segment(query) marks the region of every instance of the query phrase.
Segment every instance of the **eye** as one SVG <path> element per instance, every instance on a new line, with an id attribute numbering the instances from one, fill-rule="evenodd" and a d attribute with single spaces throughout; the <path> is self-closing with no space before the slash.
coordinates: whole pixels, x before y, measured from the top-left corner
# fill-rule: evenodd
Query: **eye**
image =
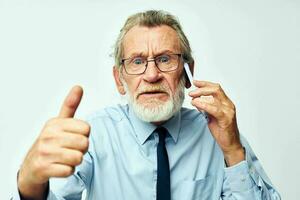
<path id="1" fill-rule="evenodd" d="M 158 57 L 157 56 L 157 61 L 161 63 L 165 63 L 169 62 L 170 58 L 171 57 L 167 55 L 163 55 Z"/>
<path id="2" fill-rule="evenodd" d="M 131 62 L 132 64 L 136 65 L 140 65 L 144 63 L 144 59 L 140 57 L 135 57 L 137 58 L 133 58 Z"/>

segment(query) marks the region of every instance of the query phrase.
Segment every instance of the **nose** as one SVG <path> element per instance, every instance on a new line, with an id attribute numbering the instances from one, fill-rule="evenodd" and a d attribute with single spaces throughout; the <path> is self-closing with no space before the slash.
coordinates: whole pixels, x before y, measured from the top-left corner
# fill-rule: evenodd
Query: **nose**
<path id="1" fill-rule="evenodd" d="M 150 61 L 149 63 L 148 61 L 148 65 L 143 77 L 144 80 L 151 83 L 159 81 L 162 77 L 162 75 L 159 70 L 156 66 L 154 61 Z"/>

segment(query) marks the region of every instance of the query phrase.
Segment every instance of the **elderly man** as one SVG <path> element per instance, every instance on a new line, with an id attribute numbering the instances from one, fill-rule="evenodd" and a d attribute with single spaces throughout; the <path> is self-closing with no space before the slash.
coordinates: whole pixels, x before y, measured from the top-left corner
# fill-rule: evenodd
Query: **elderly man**
<path id="1" fill-rule="evenodd" d="M 203 81 L 195 81 L 191 83 L 197 88 L 189 93 L 192 98 L 191 103 L 196 109 L 182 108 L 185 87 L 191 86 L 184 71 L 183 65 L 187 62 L 192 72 L 194 64 L 189 43 L 178 21 L 171 15 L 162 11 L 151 10 L 130 16 L 121 30 L 115 46 L 115 63 L 113 74 L 119 93 L 128 97 L 128 105 L 109 107 L 94 113 L 85 121 L 73 118 L 84 91 L 76 85 L 65 99 L 58 117 L 48 120 L 40 135 L 28 153 L 18 173 L 18 191 L 14 198 L 31 199 L 81 199 L 82 191 L 86 189 L 87 199 L 169 200 L 174 199 L 182 200 L 205 199 L 217 200 L 222 199 L 228 200 L 281 199 L 274 188 L 248 144 L 239 134 L 236 119 L 235 106 L 226 95 L 219 84 Z M 66 177 L 64 186 L 55 190 L 49 184 L 50 177 Z M 213 101 L 203 101 L 200 96 L 213 96 Z"/>

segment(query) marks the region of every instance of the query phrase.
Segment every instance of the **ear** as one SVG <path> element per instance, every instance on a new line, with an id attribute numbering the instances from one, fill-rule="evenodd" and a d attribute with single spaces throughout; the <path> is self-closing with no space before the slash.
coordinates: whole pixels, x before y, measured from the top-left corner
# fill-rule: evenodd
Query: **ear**
<path id="1" fill-rule="evenodd" d="M 191 87 L 192 85 L 189 80 L 185 71 L 185 77 L 186 81 L 185 86 L 187 89 Z M 194 77 L 194 61 L 190 63 L 189 62 L 189 67 L 192 74 Z"/>
<path id="2" fill-rule="evenodd" d="M 113 74 L 115 82 L 116 85 L 118 90 L 121 95 L 125 95 L 126 93 L 125 89 L 122 82 L 121 81 L 121 77 L 120 77 L 121 75 L 119 70 L 115 65 L 113 68 Z"/>

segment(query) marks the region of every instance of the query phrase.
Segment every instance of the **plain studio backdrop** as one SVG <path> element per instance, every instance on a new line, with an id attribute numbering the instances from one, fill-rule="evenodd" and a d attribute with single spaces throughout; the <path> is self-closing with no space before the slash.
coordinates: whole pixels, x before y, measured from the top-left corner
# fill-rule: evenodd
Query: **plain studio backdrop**
<path id="1" fill-rule="evenodd" d="M 113 45 L 120 29 L 129 15 L 139 11 L 150 9 L 162 9 L 170 12 L 178 17 L 190 41 L 195 59 L 195 78 L 219 83 L 237 107 L 237 117 L 240 131 L 248 140 L 273 183 L 285 200 L 299 200 L 300 139 L 299 122 L 300 102 L 299 78 L 300 56 L 300 1 L 287 0 L 277 1 L 271 0 L 239 1 L 228 0 L 186 1 L 132 1 L 62 0 L 58 1 L 20 0 L 0 0 L 0 89 L 1 93 L 0 104 L 0 199 L 8 199 L 16 181 L 16 173 L 26 153 L 39 134 L 44 124 L 48 119 L 57 115 L 65 96 L 73 85 L 78 84 L 84 88 L 84 97 L 75 117 L 82 119 L 95 110 L 111 105 L 126 102 L 117 92 L 112 75 L 113 58 L 109 55 L 113 52 Z M 191 107 L 190 98 L 186 96 L 184 106 Z"/>

